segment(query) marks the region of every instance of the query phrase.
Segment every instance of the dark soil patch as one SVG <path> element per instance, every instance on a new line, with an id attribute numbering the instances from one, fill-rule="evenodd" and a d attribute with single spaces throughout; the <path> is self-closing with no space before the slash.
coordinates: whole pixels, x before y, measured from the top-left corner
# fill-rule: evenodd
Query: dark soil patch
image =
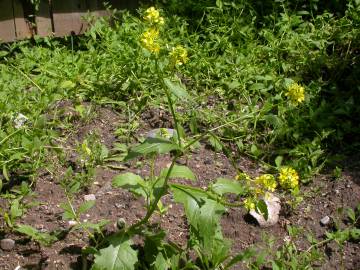
<path id="1" fill-rule="evenodd" d="M 311 232 L 318 239 L 323 239 L 325 232 L 332 228 L 321 226 L 320 219 L 327 215 L 333 218 L 338 218 L 337 208 L 354 207 L 360 200 L 359 174 L 352 170 L 357 167 L 352 166 L 344 171 L 342 178 L 337 181 L 333 181 L 330 176 L 324 175 L 315 179 L 310 185 L 301 187 L 305 199 L 293 214 L 281 216 L 279 223 L 271 228 L 261 228 L 247 218 L 245 210 L 241 208 L 229 208 L 222 220 L 223 234 L 233 242 L 232 249 L 234 253 L 241 251 L 253 245 L 264 247 L 264 238 L 270 236 L 275 237 L 278 246 L 285 242 L 288 236 L 286 225 L 302 227 L 305 232 Z M 127 224 L 132 224 L 142 218 L 145 214 L 142 199 L 136 198 L 125 190 L 112 188 L 111 181 L 118 174 L 126 171 L 130 171 L 144 176 L 148 174 L 149 168 L 146 160 L 140 160 L 143 164 L 130 163 L 124 171 L 113 170 L 106 167 L 97 167 L 94 182 L 87 191 L 78 194 L 73 204 L 78 205 L 82 203 L 86 194 L 94 194 L 96 198 L 96 206 L 81 218 L 92 222 L 96 222 L 102 219 L 110 220 L 107 230 L 111 232 L 116 230 L 116 222 L 118 218 L 124 218 Z M 10 233 L 2 236 L 16 240 L 15 248 L 11 251 L 0 251 L 0 269 L 14 269 L 18 266 L 27 269 L 81 269 L 84 262 L 81 257 L 81 249 L 88 244 L 88 236 L 78 232 L 71 232 L 50 247 L 41 247 L 22 236 Z M 35 188 L 36 197 L 27 199 L 31 202 L 35 200 L 41 204 L 28 210 L 19 222 L 23 224 L 29 224 L 42 231 L 49 232 L 60 229 L 65 230 L 69 228 L 68 222 L 62 220 L 62 210 L 59 205 L 67 200 L 59 183 L 66 167 L 58 163 L 52 173 L 45 171 L 39 174 Z M 212 181 L 219 177 L 233 178 L 236 173 L 229 161 L 223 154 L 216 153 L 203 145 L 195 150 L 187 157 L 178 162 L 187 163 L 199 180 L 194 183 L 179 180 L 178 182 L 191 184 L 200 187 L 206 187 Z M 74 125 L 75 130 L 67 136 L 66 147 L 73 148 L 77 141 L 82 141 L 87 133 L 97 132 L 102 143 L 109 147 L 116 141 L 114 131 L 123 119 L 109 108 L 97 108 L 95 117 L 86 122 L 77 121 Z M 340 269 L 342 264 L 343 269 L 360 269 L 360 262 L 359 257 L 360 247 L 358 243 L 346 242 L 342 251 L 336 244 L 331 243 L 321 248 L 326 254 L 325 260 L 321 265 L 320 269 Z M 160 226 L 168 231 L 168 239 L 184 246 L 188 235 L 186 219 L 182 207 L 172 201 L 171 195 L 166 195 L 163 202 L 172 206 L 163 218 L 154 217 L 152 222 L 156 223 L 160 222 Z M 253 175 L 259 175 L 259 167 L 250 160 L 244 157 L 238 161 L 239 167 Z M 158 123 L 142 124 L 142 135 L 151 128 L 169 126 L 168 116 L 161 118 Z M 171 162 L 170 156 L 166 155 L 157 159 L 156 172 Z M 297 240 L 298 249 L 305 251 L 308 247 L 305 234 Z M 148 112 L 142 117 L 147 121 L 161 113 L 157 110 L 152 113 Z M 66 157 L 71 160 L 76 160 L 76 154 L 69 150 Z M 233 269 L 240 269 L 245 266 L 239 265 Z"/>

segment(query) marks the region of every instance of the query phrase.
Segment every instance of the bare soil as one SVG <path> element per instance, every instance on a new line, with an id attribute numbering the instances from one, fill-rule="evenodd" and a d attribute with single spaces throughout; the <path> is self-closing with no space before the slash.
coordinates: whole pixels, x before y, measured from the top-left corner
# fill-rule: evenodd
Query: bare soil
<path id="1" fill-rule="evenodd" d="M 360 163 L 351 158 L 351 163 L 343 165 L 344 171 L 341 179 L 334 181 L 330 175 L 320 175 L 308 185 L 301 187 L 305 199 L 295 211 L 282 213 L 279 223 L 269 228 L 261 228 L 246 215 L 246 211 L 241 208 L 229 208 L 222 220 L 223 234 L 232 241 L 232 251 L 235 253 L 253 245 L 264 246 L 264 238 L 271 236 L 275 237 L 277 245 L 281 245 L 288 237 L 286 225 L 294 225 L 303 227 L 305 232 L 312 232 L 317 239 L 324 239 L 324 233 L 332 228 L 320 225 L 320 219 L 327 215 L 332 218 L 340 217 L 336 209 L 356 206 L 360 200 Z M 75 198 L 75 205 L 82 204 L 85 194 L 95 194 L 97 204 L 82 218 L 95 223 L 102 219 L 110 220 L 107 231 L 116 231 L 116 220 L 123 217 L 129 225 L 141 219 L 145 214 L 143 200 L 135 197 L 125 190 L 112 188 L 111 181 L 118 174 L 129 171 L 145 176 L 150 171 L 146 160 L 141 160 L 141 167 L 137 162 L 127 163 L 122 171 L 110 169 L 105 166 L 98 167 L 93 184 Z M 11 238 L 16 241 L 15 248 L 10 251 L 0 251 L 0 269 L 12 270 L 19 266 L 23 269 L 82 269 L 83 263 L 80 250 L 88 244 L 87 236 L 78 232 L 71 232 L 49 247 L 40 246 L 21 235 L 10 233 L 0 236 L 2 238 Z M 40 170 L 34 189 L 36 196 L 27 200 L 40 203 L 29 209 L 18 223 L 31 225 L 44 232 L 69 228 L 68 222 L 62 220 L 62 210 L 59 205 L 67 200 L 59 183 L 66 169 L 65 165 L 55 157 L 48 157 L 53 166 L 47 170 Z M 236 173 L 229 161 L 223 154 L 214 152 L 204 142 L 200 148 L 193 151 L 187 158 L 179 161 L 188 164 L 199 180 L 191 185 L 204 187 L 219 177 L 234 177 Z M 89 132 L 96 132 L 109 149 L 116 140 L 114 132 L 123 119 L 109 107 L 96 108 L 96 115 L 86 122 L 75 120 L 73 132 L 63 134 L 66 139 L 65 147 L 72 148 L 78 140 L 80 143 Z M 325 254 L 325 261 L 319 263 L 319 269 L 360 269 L 360 243 L 346 242 L 342 250 L 333 242 L 321 247 Z M 160 222 L 160 226 L 168 231 L 168 239 L 184 246 L 188 235 L 186 219 L 182 207 L 172 201 L 171 196 L 167 195 L 163 202 L 173 205 L 161 220 L 157 216 L 151 221 L 155 223 Z M 144 113 L 138 137 L 155 127 L 170 127 L 168 117 L 158 110 Z M 261 172 L 258 166 L 250 158 L 242 157 L 237 161 L 240 168 L 254 176 Z M 157 159 L 157 171 L 170 163 L 170 157 L 166 155 Z M 298 248 L 305 251 L 309 245 L 304 236 L 297 241 Z M 74 160 L 76 154 L 68 151 L 66 156 L 69 161 Z M 243 269 L 240 264 L 233 269 Z M 7 203 L 2 200 L 1 205 Z"/>

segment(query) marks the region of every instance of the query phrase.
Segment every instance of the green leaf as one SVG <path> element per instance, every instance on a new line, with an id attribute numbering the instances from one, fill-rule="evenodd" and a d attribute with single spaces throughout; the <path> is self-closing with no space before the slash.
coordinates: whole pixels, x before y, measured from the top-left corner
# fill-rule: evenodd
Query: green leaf
<path id="1" fill-rule="evenodd" d="M 218 152 L 222 150 L 223 146 L 222 145 L 219 141 L 219 139 L 212 135 L 209 137 L 209 141 L 210 145 L 214 148 L 214 150 Z"/>
<path id="2" fill-rule="evenodd" d="M 189 99 L 189 94 L 188 94 L 184 85 L 179 82 L 181 81 L 173 82 L 168 78 L 164 78 L 164 82 L 167 87 L 171 92 L 174 95 L 178 98 L 181 99 Z"/>
<path id="3" fill-rule="evenodd" d="M 256 205 L 256 212 L 258 212 L 260 214 L 264 216 L 265 220 L 269 219 L 268 218 L 268 209 L 266 204 L 264 200 L 259 200 Z"/>
<path id="4" fill-rule="evenodd" d="M 10 179 L 6 165 L 4 163 L 2 170 L 3 175 L 7 181 L 10 181 Z"/>
<path id="5" fill-rule="evenodd" d="M 360 229 L 356 228 L 354 228 L 350 230 L 350 235 L 353 240 L 359 240 L 360 238 Z"/>
<path id="6" fill-rule="evenodd" d="M 116 176 L 111 184 L 115 187 L 125 188 L 137 195 L 140 195 L 146 198 L 148 196 L 147 195 L 144 189 L 145 189 L 146 184 L 145 182 L 140 176 L 130 172 Z"/>
<path id="7" fill-rule="evenodd" d="M 72 207 L 72 205 L 71 205 L 67 202 L 65 203 L 61 203 L 60 206 L 64 211 L 63 216 L 62 216 L 64 220 L 75 220 L 76 218 L 76 213 L 74 213 L 74 211 Z"/>
<path id="8" fill-rule="evenodd" d="M 67 81 L 63 81 L 60 85 L 60 88 L 68 90 L 72 89 L 77 85 L 73 82 L 68 80 Z"/>
<path id="9" fill-rule="evenodd" d="M 275 163 L 277 168 L 280 168 L 283 160 L 283 156 L 277 156 L 275 159 Z"/>
<path id="10" fill-rule="evenodd" d="M 78 213 L 78 215 L 85 213 L 87 211 L 95 205 L 95 200 L 91 200 L 87 201 L 80 205 L 77 211 Z"/>
<path id="11" fill-rule="evenodd" d="M 355 211 L 353 209 L 349 208 L 347 210 L 347 214 L 353 224 L 356 220 L 356 218 Z"/>
<path id="12" fill-rule="evenodd" d="M 124 238 L 125 239 L 120 239 L 119 243 L 115 244 L 111 244 L 106 248 L 100 250 L 99 254 L 96 254 L 94 264 L 91 269 L 94 270 L 131 270 L 135 269 L 135 264 L 138 262 L 137 253 L 134 249 L 130 248 L 132 243 L 130 239 Z"/>
<path id="13" fill-rule="evenodd" d="M 237 182 L 229 179 L 223 178 L 218 178 L 215 184 L 212 185 L 212 190 L 216 193 L 222 195 L 226 193 L 232 193 L 237 195 L 241 195 L 245 193 L 247 191 L 246 190 L 243 185 L 240 184 L 240 182 Z"/>
<path id="14" fill-rule="evenodd" d="M 173 150 L 180 150 L 179 146 L 173 142 L 173 141 L 161 138 L 147 138 L 142 144 L 138 145 L 135 146 L 130 149 L 127 155 L 124 160 L 127 161 L 131 159 L 149 154 L 162 154 L 167 153 Z"/>
<path id="15" fill-rule="evenodd" d="M 47 245 L 47 246 L 50 245 L 58 239 L 53 235 L 47 234 L 49 233 L 44 233 L 40 232 L 31 226 L 27 225 L 22 225 L 20 224 L 14 229 L 18 232 L 26 235 L 31 238 L 31 239 L 40 243 L 40 244 Z"/>
<path id="16" fill-rule="evenodd" d="M 253 154 L 256 158 L 257 157 L 261 154 L 261 152 L 255 144 L 254 143 L 251 147 L 250 151 L 252 155 Z"/>
<path id="17" fill-rule="evenodd" d="M 23 210 L 22 210 L 18 199 L 16 199 L 11 202 L 10 213 L 12 219 L 14 219 L 22 216 L 23 212 Z"/>
<path id="18" fill-rule="evenodd" d="M 99 233 L 100 233 L 104 226 L 108 224 L 110 222 L 107 220 L 101 220 L 97 223 L 86 222 L 82 222 L 78 224 L 77 224 L 70 229 L 73 231 L 80 229 L 90 229 L 94 230 Z"/>
<path id="19" fill-rule="evenodd" d="M 217 202 L 209 198 L 206 192 L 199 189 L 177 184 L 173 184 L 169 187 L 172 189 L 175 201 L 184 205 L 186 215 L 191 227 L 191 231 L 195 236 L 197 241 L 199 241 L 204 252 L 210 254 L 213 247 L 214 241 L 216 239 L 222 239 L 219 221 L 222 214 L 225 210 L 224 206 Z"/>
<path id="20" fill-rule="evenodd" d="M 196 178 L 192 171 L 186 166 L 184 166 L 174 165 L 170 173 L 169 179 L 170 178 L 179 178 L 188 179 L 194 181 L 196 181 Z M 168 168 L 161 170 L 160 177 L 161 177 L 165 178 L 167 174 L 169 169 Z"/>

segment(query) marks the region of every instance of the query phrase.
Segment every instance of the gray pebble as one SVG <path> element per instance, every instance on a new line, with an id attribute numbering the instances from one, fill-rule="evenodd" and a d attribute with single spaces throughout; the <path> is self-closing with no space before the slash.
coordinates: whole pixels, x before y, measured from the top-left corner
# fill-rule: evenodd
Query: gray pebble
<path id="1" fill-rule="evenodd" d="M 89 194 L 84 196 L 84 200 L 87 201 L 96 200 L 96 198 L 94 194 Z"/>
<path id="2" fill-rule="evenodd" d="M 325 225 L 329 224 L 330 220 L 330 217 L 328 216 L 323 217 L 320 221 L 321 225 L 325 226 Z"/>
<path id="3" fill-rule="evenodd" d="M 15 242 L 14 240 L 9 238 L 5 238 L 0 241 L 0 245 L 1 249 L 7 251 L 11 251 L 15 246 Z"/>

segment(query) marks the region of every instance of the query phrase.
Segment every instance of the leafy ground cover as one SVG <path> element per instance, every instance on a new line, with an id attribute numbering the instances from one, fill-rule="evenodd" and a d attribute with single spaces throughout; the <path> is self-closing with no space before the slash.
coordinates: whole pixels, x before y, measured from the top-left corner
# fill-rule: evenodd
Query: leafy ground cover
<path id="1" fill-rule="evenodd" d="M 219 1 L 168 1 L 133 13 L 115 11 L 111 17 L 93 21 L 93 26 L 84 36 L 61 39 L 44 38 L 4 45 L 0 52 L 0 107 L 1 225 L 1 268 L 13 269 L 19 266 L 26 269 L 358 269 L 360 198 L 358 150 L 359 144 L 358 106 L 359 80 L 360 7 L 358 1 L 321 3 L 316 1 L 281 2 Z M 266 202 L 271 193 L 280 198 L 282 210 L 278 224 L 267 228 L 260 227 L 247 212 L 254 211 L 268 219 L 269 213 Z"/>

